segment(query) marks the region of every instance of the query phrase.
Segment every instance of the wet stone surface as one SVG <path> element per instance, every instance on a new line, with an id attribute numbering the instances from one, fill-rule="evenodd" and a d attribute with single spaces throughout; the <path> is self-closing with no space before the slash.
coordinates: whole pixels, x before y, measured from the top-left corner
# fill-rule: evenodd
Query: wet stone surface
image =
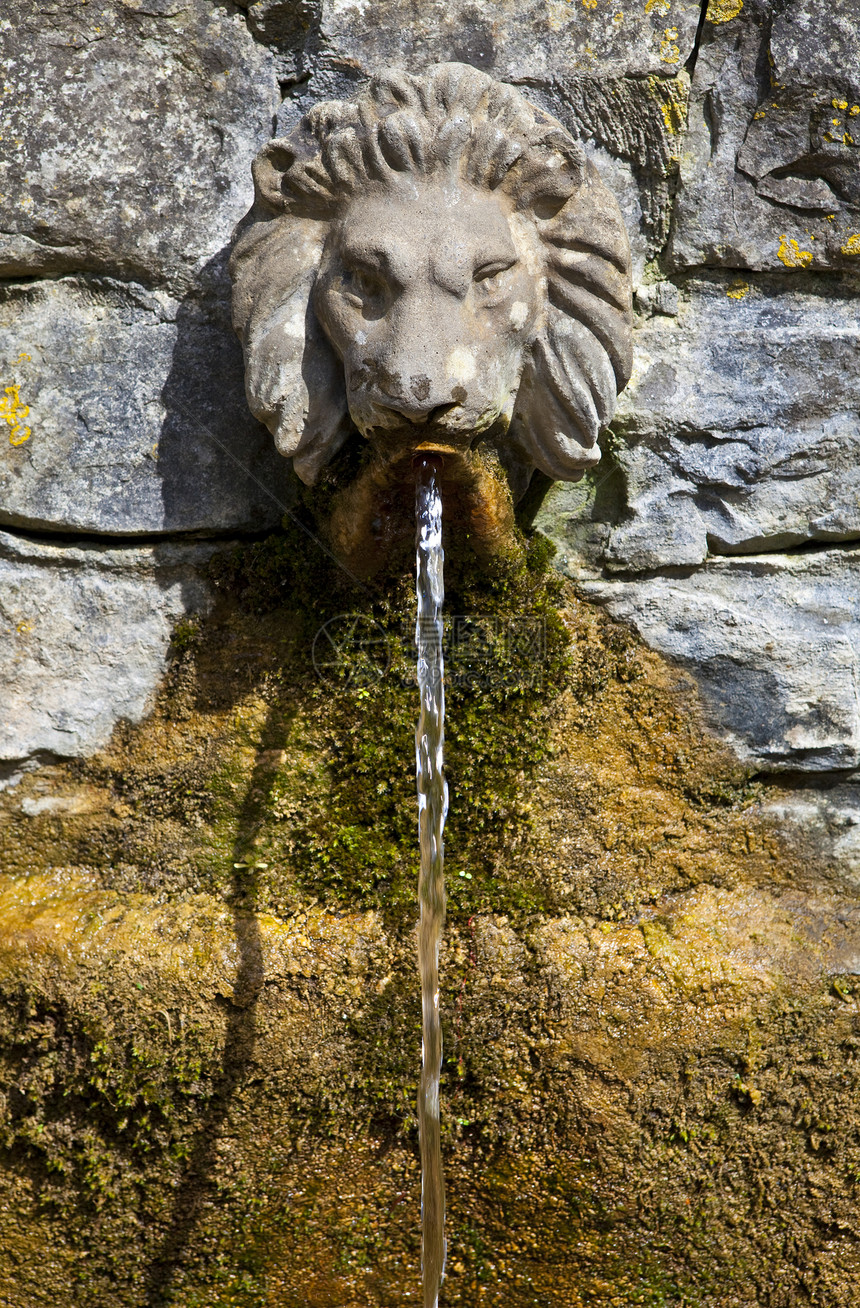
<path id="1" fill-rule="evenodd" d="M 25 773 L 0 793 L 2 1043 L 0 1284 L 12 1308 L 42 1308 L 63 1293 L 89 1308 L 246 1303 L 394 1308 L 418 1295 L 418 1166 L 414 1110 L 421 1026 L 414 965 L 414 830 L 403 823 L 391 764 L 410 732 L 414 696 L 408 684 L 310 688 L 302 613 L 289 606 L 261 615 L 223 605 L 182 644 L 152 716 L 88 761 Z M 854 1192 L 860 1145 L 856 1113 L 860 923 L 853 885 L 837 858 L 787 840 L 781 811 L 793 787 L 749 785 L 731 755 L 704 730 L 692 683 L 567 592 L 560 613 L 573 644 L 569 666 L 510 710 L 482 691 L 451 696 L 450 919 L 442 959 L 444 1153 L 449 1209 L 448 1304 L 657 1305 L 696 1299 L 708 1308 L 801 1303 L 851 1308 L 857 1266 Z M 363 766 L 389 781 L 374 791 L 353 774 Z M 482 778 L 470 778 L 463 759 L 479 760 Z M 495 788 L 475 804 L 481 779 Z"/>

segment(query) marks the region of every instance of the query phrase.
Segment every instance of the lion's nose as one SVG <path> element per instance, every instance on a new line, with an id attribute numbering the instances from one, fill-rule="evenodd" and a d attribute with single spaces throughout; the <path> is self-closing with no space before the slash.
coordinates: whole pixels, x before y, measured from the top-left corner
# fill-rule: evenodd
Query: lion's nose
<path id="1" fill-rule="evenodd" d="M 456 403 L 452 402 L 433 406 L 429 408 L 424 408 L 396 406 L 391 406 L 391 412 L 395 413 L 414 426 L 423 425 L 439 421 L 448 413 L 457 407 Z"/>

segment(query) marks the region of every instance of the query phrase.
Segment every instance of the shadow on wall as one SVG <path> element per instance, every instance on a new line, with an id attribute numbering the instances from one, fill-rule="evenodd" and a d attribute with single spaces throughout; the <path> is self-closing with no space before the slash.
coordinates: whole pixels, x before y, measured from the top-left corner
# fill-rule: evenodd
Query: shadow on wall
<path id="1" fill-rule="evenodd" d="M 272 784 L 275 772 L 265 752 L 260 750 L 239 820 L 239 832 L 233 852 L 234 873 L 228 899 L 233 918 L 237 950 L 237 967 L 233 994 L 230 999 L 220 1069 L 209 1105 L 202 1116 L 175 1197 L 167 1228 L 148 1270 L 145 1288 L 145 1308 L 164 1308 L 173 1301 L 173 1292 L 206 1206 L 217 1203 L 217 1151 L 237 1091 L 244 1085 L 251 1069 L 256 1041 L 256 1002 L 264 983 L 264 966 L 258 917 L 258 872 L 243 861 L 242 836 L 257 807 L 256 795 L 262 787 Z"/>
<path id="2" fill-rule="evenodd" d="M 269 432 L 252 417 L 245 400 L 242 352 L 230 323 L 230 285 L 226 267 L 228 247 L 204 267 L 199 291 L 180 305 L 171 370 L 161 394 L 166 412 L 157 451 L 166 529 L 215 533 L 267 532 L 277 527 L 298 499 L 298 483 L 287 460 L 278 455 Z M 203 1115 L 178 1189 L 167 1231 L 150 1265 L 145 1291 L 147 1308 L 169 1303 L 205 1207 L 217 1201 L 214 1178 L 217 1150 L 235 1095 L 247 1079 L 256 1043 L 256 1003 L 265 980 L 258 918 L 258 873 L 247 853 L 261 801 L 265 800 L 277 774 L 271 739 L 282 749 L 289 722 L 279 701 L 271 712 L 239 817 L 233 857 L 233 878 L 227 897 L 233 916 L 238 958 L 234 991 L 230 1000 L 220 1072 L 208 1110 Z M 200 595 L 182 593 L 190 612 L 200 607 Z M 168 554 L 173 547 L 167 543 L 157 549 Z"/>
<path id="3" fill-rule="evenodd" d="M 199 1257 L 198 1228 L 209 1210 L 219 1203 L 218 1180 L 219 1148 L 223 1138 L 232 1134 L 229 1120 L 252 1073 L 258 1034 L 258 1001 L 266 980 L 258 914 L 265 909 L 260 883 L 262 864 L 257 864 L 256 839 L 264 815 L 271 810 L 273 789 L 298 710 L 289 683 L 282 685 L 271 702 L 256 751 L 255 762 L 238 816 L 232 851 L 232 878 L 225 896 L 233 917 L 237 962 L 233 992 L 229 999 L 220 1070 L 207 1107 L 201 1116 L 174 1198 L 166 1230 L 147 1269 L 144 1308 L 165 1308 L 174 1301 L 189 1261 Z M 269 651 L 272 662 L 277 664 L 278 650 Z"/>
<path id="4" fill-rule="evenodd" d="M 242 351 L 231 325 L 229 276 L 227 270 L 228 246 L 202 268 L 198 289 L 182 301 L 176 318 L 177 332 L 170 371 L 161 394 L 165 415 L 157 448 L 165 530 L 206 534 L 265 532 L 276 528 L 297 499 L 298 483 L 287 460 L 277 453 L 270 433 L 250 414 L 245 397 Z"/>

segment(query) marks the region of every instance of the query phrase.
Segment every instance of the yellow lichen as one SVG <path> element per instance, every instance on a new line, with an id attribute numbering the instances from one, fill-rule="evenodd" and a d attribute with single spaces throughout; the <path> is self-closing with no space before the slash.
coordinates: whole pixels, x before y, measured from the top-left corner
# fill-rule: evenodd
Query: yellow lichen
<path id="1" fill-rule="evenodd" d="M 732 282 L 727 291 L 727 297 L 737 300 L 741 300 L 746 297 L 750 289 L 749 284 L 741 278 Z"/>
<path id="2" fill-rule="evenodd" d="M 765 118 L 766 114 L 764 109 L 762 109 L 757 111 L 754 115 L 754 121 L 760 120 Z"/>
<path id="3" fill-rule="evenodd" d="M 845 255 L 854 256 L 860 256 L 860 233 L 849 235 L 841 248 L 841 253 Z"/>
<path id="4" fill-rule="evenodd" d="M 783 234 L 780 241 L 777 256 L 786 267 L 807 267 L 812 261 L 813 256 L 811 251 L 801 250 L 796 240 Z"/>
<path id="5" fill-rule="evenodd" d="M 706 15 L 707 21 L 716 24 L 724 23 L 736 18 L 743 8 L 743 0 L 709 0 Z"/>
<path id="6" fill-rule="evenodd" d="M 662 76 L 653 76 L 648 79 L 649 88 L 657 101 L 664 123 L 667 135 L 677 136 L 683 133 L 686 125 L 690 84 L 688 75 L 683 70 L 678 77 L 669 80 Z"/>
<path id="7" fill-rule="evenodd" d="M 655 10 L 660 16 L 664 16 L 669 12 L 671 5 L 671 0 L 646 0 L 645 13 L 648 14 Z"/>
<path id="8" fill-rule="evenodd" d="M 838 100 L 833 98 L 831 102 L 833 109 L 845 110 L 848 108 L 848 104 L 846 100 Z"/>
<path id="9" fill-rule="evenodd" d="M 671 134 L 678 134 L 683 126 L 685 117 L 684 108 L 673 101 L 661 104 L 661 111 L 667 131 Z"/>
<path id="10" fill-rule="evenodd" d="M 23 421 L 29 414 L 29 406 L 21 403 L 18 383 L 12 383 L 4 388 L 3 396 L 0 400 L 0 420 L 4 420 L 10 429 L 9 434 L 9 443 L 13 446 L 23 445 L 29 438 L 31 434 L 31 428 L 24 425 Z"/>
<path id="11" fill-rule="evenodd" d="M 680 60 L 680 50 L 677 44 L 678 35 L 678 31 L 677 27 L 669 27 L 664 29 L 663 38 L 660 44 L 660 57 L 663 62 L 671 64 L 677 64 Z"/>

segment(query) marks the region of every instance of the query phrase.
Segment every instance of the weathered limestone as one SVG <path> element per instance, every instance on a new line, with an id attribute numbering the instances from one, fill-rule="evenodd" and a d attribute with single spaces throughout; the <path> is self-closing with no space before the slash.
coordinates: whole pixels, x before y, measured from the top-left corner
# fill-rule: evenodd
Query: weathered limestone
<path id="1" fill-rule="evenodd" d="M 205 3 L 92 3 L 72 10 L 15 0 L 0 17 L 0 132 L 4 145 L 0 278 L 70 275 L 68 280 L 7 287 L 0 303 L 0 393 L 7 397 L 3 415 L 16 420 L 0 456 L 0 523 L 60 531 L 123 534 L 270 528 L 279 522 L 290 483 L 244 403 L 240 362 L 225 309 L 224 248 L 252 193 L 250 165 L 279 102 L 276 57 L 253 39 L 239 13 Z"/>
<path id="2" fill-rule="evenodd" d="M 494 6 L 483 14 L 476 6 L 422 5 L 418 19 L 406 20 L 407 3 L 384 6 L 391 11 L 391 25 L 374 32 L 359 20 L 360 6 L 331 5 L 324 9 L 321 30 L 309 40 L 304 62 L 311 79 L 289 91 L 278 114 L 278 135 L 287 135 L 319 100 L 353 95 L 356 81 L 386 67 L 414 71 L 431 62 L 462 61 L 522 88 L 530 101 L 544 107 L 581 143 L 620 203 L 631 239 L 635 281 L 641 278 L 646 262 L 659 254 L 668 236 L 673 193 L 686 119 L 689 78 L 684 67 L 693 52 L 699 5 L 661 0 L 648 11 L 593 12 L 590 7 L 539 0 L 530 7 L 525 24 L 518 11 Z M 289 14 L 292 4 L 253 5 L 248 14 Z M 371 51 L 382 42 L 387 49 L 384 60 Z"/>
<path id="3" fill-rule="evenodd" d="M 477 5 L 459 0 L 449 3 L 438 0 L 419 5 L 413 0 L 387 0 L 377 8 L 377 25 L 367 23 L 367 9 L 357 0 L 323 0 L 319 23 L 319 61 L 323 67 L 349 67 L 353 75 L 367 75 L 383 67 L 414 67 L 436 61 L 466 62 L 497 78 L 518 83 L 569 81 L 586 76 L 655 76 L 676 74 L 692 52 L 700 11 L 697 0 L 660 0 L 649 6 L 568 5 L 561 0 L 528 0 L 516 6 Z M 248 15 L 267 15 L 288 7 L 271 1 L 252 5 Z"/>
<path id="4" fill-rule="evenodd" d="M 681 157 L 681 180 L 669 253 L 671 267 L 682 268 L 704 264 L 751 270 L 854 267 L 860 256 L 860 36 L 852 8 L 822 0 L 797 0 L 783 8 L 758 0 L 715 0 L 709 7 L 692 83 L 688 128 Z"/>
<path id="5" fill-rule="evenodd" d="M 780 829 L 788 833 L 793 841 L 808 852 L 810 859 L 827 859 L 849 880 L 860 887 L 860 775 L 853 782 L 820 789 L 809 783 L 764 804 L 762 812 L 779 824 Z M 860 952 L 854 966 L 860 966 Z"/>
<path id="6" fill-rule="evenodd" d="M 633 624 L 648 644 L 694 674 L 715 729 L 760 769 L 817 771 L 860 769 L 860 598 L 860 547 L 709 562 L 698 570 L 639 580 L 581 582 L 585 595 L 605 605 L 613 617 Z"/>
<path id="7" fill-rule="evenodd" d="M 270 446 L 267 434 L 248 411 L 243 389 L 241 352 L 227 330 L 225 306 L 182 304 L 164 293 L 111 279 L 71 276 L 47 282 L 13 284 L 0 291 L 0 388 L 16 386 L 17 404 L 9 415 L 18 419 L 0 448 L 0 523 L 28 528 L 127 535 L 162 532 L 260 530 L 277 526 L 294 497 L 292 477 Z"/>
<path id="8" fill-rule="evenodd" d="M 0 849 L 11 874 L 0 883 L 0 1111 L 1 1293 L 13 1308 L 48 1308 L 73 1283 L 85 1308 L 145 1308 L 169 1296 L 178 1304 L 252 1298 L 284 1308 L 312 1299 L 323 1308 L 399 1308 L 419 1281 L 419 1190 L 412 1116 L 420 1053 L 414 953 L 414 832 L 401 745 L 410 738 L 415 694 L 405 682 L 309 695 L 301 647 L 284 660 L 298 613 L 238 614 L 222 606 L 187 645 L 152 716 L 95 759 L 33 770 L 0 794 Z M 465 721 L 460 772 L 491 761 L 503 856 L 488 867 L 481 808 L 453 804 L 452 876 L 441 982 L 447 1058 L 442 1095 L 450 1246 L 446 1296 L 457 1308 L 642 1302 L 642 1285 L 713 1308 L 732 1300 L 776 1308 L 806 1295 L 817 1308 L 852 1308 L 858 1263 L 853 1177 L 860 1163 L 856 1005 L 860 916 L 852 883 L 784 839 L 785 827 L 748 788 L 728 752 L 712 745 L 683 681 L 584 603 L 564 611 L 575 659 L 547 691 L 553 752 L 518 775 L 521 743 L 541 745 L 534 701 L 468 694 L 449 721 Z M 525 803 L 535 820 L 525 844 L 510 837 Z M 38 1279 L 26 1250 L 46 1248 Z"/>
<path id="9" fill-rule="evenodd" d="M 132 280 L 167 283 L 175 290 L 186 290 L 224 245 L 250 198 L 250 162 L 269 130 L 279 100 L 274 56 L 250 36 L 238 11 L 202 0 L 97 1 L 69 8 L 31 0 L 9 0 L 0 17 L 0 127 L 4 148 L 2 188 L 5 209 L 0 238 L 0 277 L 48 275 L 84 269 Z"/>
<path id="10" fill-rule="evenodd" d="M 663 566 L 698 565 L 714 554 L 757 553 L 810 542 L 860 538 L 860 336 L 855 293 L 849 283 L 835 283 L 824 296 L 811 279 L 796 289 L 770 278 L 685 281 L 680 293 L 669 283 L 661 284 L 651 299 L 636 297 L 654 316 L 638 318 L 634 334 L 634 374 L 619 403 L 611 454 L 592 474 L 592 486 L 603 484 L 603 494 L 584 504 L 582 494 L 555 488 L 543 517 L 566 551 L 564 512 L 570 513 L 570 530 L 582 539 L 585 519 L 592 518 L 588 556 L 615 571 L 637 572 Z"/>
<path id="11" fill-rule="evenodd" d="M 202 571 L 213 546 L 171 544 L 119 549 L 94 545 L 47 544 L 0 532 L 0 675 L 3 709 L 0 719 L 0 763 L 44 755 L 87 756 L 106 745 L 118 721 L 139 722 L 163 676 L 173 628 L 180 619 L 208 608 L 211 593 Z"/>

